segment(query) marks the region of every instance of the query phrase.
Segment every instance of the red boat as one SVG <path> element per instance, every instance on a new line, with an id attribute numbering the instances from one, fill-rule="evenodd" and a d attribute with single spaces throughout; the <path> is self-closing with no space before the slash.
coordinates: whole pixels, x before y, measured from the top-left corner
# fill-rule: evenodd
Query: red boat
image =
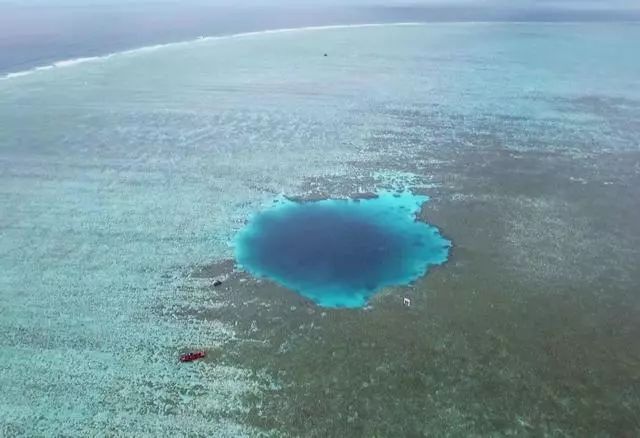
<path id="1" fill-rule="evenodd" d="M 204 351 L 194 351 L 196 352 L 191 352 L 184 354 L 180 356 L 180 361 L 183 362 L 191 362 L 200 359 L 204 358 L 206 356 L 206 352 Z"/>

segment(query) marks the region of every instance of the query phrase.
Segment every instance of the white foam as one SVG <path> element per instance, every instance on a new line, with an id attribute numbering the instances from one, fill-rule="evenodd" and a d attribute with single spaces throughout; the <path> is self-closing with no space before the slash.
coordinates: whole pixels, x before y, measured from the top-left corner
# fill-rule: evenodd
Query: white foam
<path id="1" fill-rule="evenodd" d="M 37 72 L 59 68 L 70 67 L 90 62 L 103 61 L 111 58 L 115 56 L 138 54 L 157 50 L 165 48 L 217 40 L 229 39 L 244 38 L 291 32 L 316 31 L 336 29 L 393 26 L 412 26 L 423 25 L 426 23 L 416 22 L 400 22 L 396 23 L 376 23 L 320 26 L 312 26 L 293 28 L 286 28 L 247 32 L 226 35 L 210 36 L 200 36 L 194 39 L 190 40 L 145 46 L 107 54 L 99 56 L 83 57 L 57 61 L 49 65 L 38 66 L 28 70 L 13 72 L 0 76 L 0 80 L 7 80 L 27 76 Z"/>
<path id="2" fill-rule="evenodd" d="M 98 56 L 94 56 L 92 57 L 84 57 L 66 60 L 60 61 L 58 61 L 52 64 L 53 67 L 67 67 L 88 62 L 95 61 L 100 59 L 103 58 Z"/>
<path id="3" fill-rule="evenodd" d="M 54 65 L 46 65 L 42 66 L 39 66 L 29 70 L 9 73 L 6 75 L 2 77 L 0 77 L 0 80 L 20 77 L 29 75 L 36 72 L 41 71 L 49 70 L 54 68 L 56 66 Z"/>
<path id="4" fill-rule="evenodd" d="M 28 75 L 33 72 L 30 70 L 26 71 L 22 71 L 11 73 L 9 73 L 2 77 L 1 79 L 9 79 L 23 76 Z"/>

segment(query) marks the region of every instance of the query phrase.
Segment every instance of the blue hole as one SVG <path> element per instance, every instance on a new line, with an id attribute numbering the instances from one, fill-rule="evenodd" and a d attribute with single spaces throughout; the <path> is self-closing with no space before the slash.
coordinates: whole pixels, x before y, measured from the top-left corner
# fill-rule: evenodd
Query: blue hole
<path id="1" fill-rule="evenodd" d="M 237 261 L 242 268 L 255 276 L 269 278 L 325 307 L 341 307 L 354 308 L 364 306 L 372 295 L 385 286 L 407 284 L 426 274 L 429 266 L 446 262 L 451 242 L 442 237 L 436 228 L 414 218 L 428 198 L 407 191 L 399 193 L 380 192 L 376 198 L 356 200 L 327 200 L 300 203 L 284 200 L 254 216 L 236 237 L 234 243 Z"/>

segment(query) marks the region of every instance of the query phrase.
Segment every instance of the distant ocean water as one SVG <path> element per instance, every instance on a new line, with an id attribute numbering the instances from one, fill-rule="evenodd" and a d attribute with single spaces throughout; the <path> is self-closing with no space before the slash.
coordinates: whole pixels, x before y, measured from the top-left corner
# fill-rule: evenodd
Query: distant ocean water
<path id="1" fill-rule="evenodd" d="M 261 7 L 255 6 L 237 7 L 213 6 L 197 3 L 107 3 L 82 5 L 73 3 L 56 5 L 36 4 L 0 3 L 0 75 L 53 65 L 57 62 L 97 56 L 140 47 L 194 39 L 200 36 L 212 36 L 273 29 L 343 24 L 408 22 L 485 21 L 625 21 L 640 20 L 640 11 L 585 11 L 549 9 L 509 9 L 493 10 L 485 7 L 425 6 L 346 6 L 337 7 L 305 6 Z"/>
<path id="2" fill-rule="evenodd" d="M 274 16 L 266 15 L 262 21 L 260 12 L 245 11 L 241 9 L 217 8 L 163 4 L 108 4 L 90 5 L 25 6 L 0 4 L 0 73 L 24 71 L 36 67 L 50 65 L 64 60 L 100 56 L 119 51 L 145 46 L 193 39 L 201 35 L 216 35 L 283 27 L 288 23 L 296 23 L 295 17 L 278 19 Z"/>
<path id="3" fill-rule="evenodd" d="M 461 168 L 481 168 L 484 163 L 473 155 L 486 148 L 516 157 L 526 151 L 553 155 L 567 152 L 578 159 L 603 153 L 629 153 L 638 151 L 640 96 L 640 61 L 636 56 L 640 27 L 634 24 L 508 24 L 504 23 L 350 27 L 263 33 L 169 45 L 152 50 L 137 50 L 0 80 L 0 295 L 1 435 L 144 435 L 191 434 L 237 436 L 256 434 L 247 423 L 247 400 L 257 400 L 278 385 L 233 362 L 205 362 L 186 368 L 175 363 L 178 352 L 191 348 L 217 348 L 244 342 L 233 326 L 195 317 L 188 311 L 228 306 L 190 275 L 196 267 L 233 257 L 229 243 L 248 217 L 279 194 L 307 195 L 314 186 L 337 196 L 389 187 L 392 180 L 428 193 L 437 163 L 446 163 L 454 190 Z M 62 56 L 43 55 L 34 66 L 103 52 L 101 44 Z"/>

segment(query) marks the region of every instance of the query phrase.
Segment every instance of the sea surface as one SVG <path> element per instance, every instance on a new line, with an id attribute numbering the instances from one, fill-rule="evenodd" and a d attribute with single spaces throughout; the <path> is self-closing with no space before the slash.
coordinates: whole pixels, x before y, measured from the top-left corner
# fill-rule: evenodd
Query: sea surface
<path id="1" fill-rule="evenodd" d="M 461 436 L 473 435 L 632 436 L 640 435 L 640 270 L 640 59 L 637 55 L 640 25 L 631 23 L 436 23 L 369 26 L 339 26 L 244 34 L 142 48 L 16 72 L 0 80 L 0 436 L 182 435 L 223 436 Z M 360 309 L 324 309 L 290 290 L 235 268 L 233 239 L 249 220 L 282 196 L 305 201 L 365 196 L 387 190 L 431 197 L 416 213 L 416 219 L 436 226 L 453 243 L 448 262 L 409 285 L 384 288 Z M 208 359 L 187 365 L 177 362 L 179 353 L 206 348 Z M 401 304 L 405 295 L 413 300 L 410 309 Z"/>

